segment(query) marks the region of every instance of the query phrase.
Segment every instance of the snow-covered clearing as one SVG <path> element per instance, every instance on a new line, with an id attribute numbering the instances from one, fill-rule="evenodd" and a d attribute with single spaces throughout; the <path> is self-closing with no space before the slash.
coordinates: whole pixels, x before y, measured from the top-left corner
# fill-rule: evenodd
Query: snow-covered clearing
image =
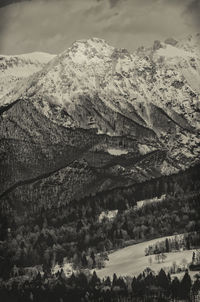
<path id="1" fill-rule="evenodd" d="M 115 210 L 111 211 L 106 211 L 108 212 L 104 211 L 99 215 L 99 222 L 102 222 L 103 219 L 106 218 L 109 220 L 113 220 L 116 216 L 118 212 L 118 210 Z"/>
<path id="2" fill-rule="evenodd" d="M 175 236 L 166 236 L 168 237 L 159 238 L 130 246 L 119 250 L 114 252 L 109 255 L 109 260 L 105 264 L 105 268 L 96 271 L 99 277 L 111 276 L 112 277 L 115 272 L 119 276 L 136 276 L 145 270 L 146 267 L 150 267 L 153 271 L 158 272 L 162 268 L 168 268 L 172 266 L 173 262 L 176 262 L 176 264 L 182 266 L 183 259 L 185 259 L 187 263 L 190 263 L 192 259 L 192 254 L 194 250 L 188 250 L 177 252 L 170 253 L 166 253 L 167 259 L 162 263 L 156 263 L 154 255 L 149 256 L 145 256 L 145 248 L 156 243 L 156 242 L 165 240 L 167 238 L 171 238 Z M 149 260 L 150 256 L 153 260 L 151 265 L 149 264 Z"/>
<path id="3" fill-rule="evenodd" d="M 73 269 L 73 267 L 72 263 L 70 263 L 65 260 L 64 261 L 65 263 L 63 267 L 61 267 L 61 266 L 57 264 L 53 267 L 52 272 L 54 274 L 61 270 L 62 268 L 64 272 L 64 274 L 68 277 L 70 277 L 71 276 L 73 272 L 77 272 Z"/>
<path id="4" fill-rule="evenodd" d="M 109 154 L 117 156 L 127 154 L 128 152 L 128 151 L 124 149 L 124 150 L 119 149 L 115 148 L 111 148 L 107 149 L 107 150 Z"/>
<path id="5" fill-rule="evenodd" d="M 164 194 L 159 198 L 157 197 L 150 199 L 143 200 L 137 201 L 137 204 L 134 208 L 137 210 L 143 207 L 144 206 L 148 205 L 152 203 L 163 202 L 161 201 L 165 200 L 166 195 Z"/>

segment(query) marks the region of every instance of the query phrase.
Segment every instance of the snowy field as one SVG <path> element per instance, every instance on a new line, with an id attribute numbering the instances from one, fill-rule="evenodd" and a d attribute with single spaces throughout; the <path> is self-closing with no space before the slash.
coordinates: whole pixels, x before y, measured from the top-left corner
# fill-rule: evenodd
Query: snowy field
<path id="1" fill-rule="evenodd" d="M 183 266 L 182 262 L 184 258 L 188 264 L 192 259 L 192 254 L 194 250 L 188 250 L 177 252 L 170 253 L 166 253 L 167 259 L 162 263 L 157 263 L 154 255 L 149 256 L 145 256 L 145 248 L 156 243 L 156 242 L 164 240 L 167 238 L 171 238 L 175 236 L 159 238 L 149 241 L 127 247 L 114 252 L 109 255 L 109 260 L 105 264 L 105 268 L 96 271 L 99 277 L 104 278 L 102 277 L 111 276 L 111 278 L 115 272 L 119 276 L 136 276 L 145 270 L 146 267 L 150 267 L 153 271 L 158 272 L 162 268 L 168 268 L 172 266 L 173 262 L 176 262 L 177 265 Z M 150 256 L 153 260 L 151 265 L 149 264 L 149 260 Z M 193 275 L 198 272 L 192 272 L 191 275 Z M 182 274 L 179 275 L 182 276 Z"/>
<path id="2" fill-rule="evenodd" d="M 107 152 L 112 155 L 116 156 L 125 155 L 123 154 L 128 154 L 128 150 L 122 149 L 124 150 L 117 148 L 111 148 L 107 149 Z"/>

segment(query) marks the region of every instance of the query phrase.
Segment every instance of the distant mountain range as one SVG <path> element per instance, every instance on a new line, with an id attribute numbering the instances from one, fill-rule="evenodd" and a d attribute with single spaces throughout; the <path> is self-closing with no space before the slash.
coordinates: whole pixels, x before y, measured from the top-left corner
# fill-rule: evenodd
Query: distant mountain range
<path id="1" fill-rule="evenodd" d="M 0 195 L 1 199 L 19 203 L 36 201 L 43 203 L 51 201 L 59 204 L 66 200 L 79 199 L 85 196 L 120 186 L 126 186 L 161 176 L 173 174 L 199 163 L 200 147 L 200 57 L 199 52 L 200 34 L 178 41 L 169 38 L 164 42 L 156 41 L 152 47 L 147 49 L 143 47 L 131 54 L 125 49 L 117 49 L 109 45 L 103 40 L 95 38 L 77 41 L 68 49 L 58 56 L 42 53 L 36 53 L 14 56 L 0 56 Z"/>

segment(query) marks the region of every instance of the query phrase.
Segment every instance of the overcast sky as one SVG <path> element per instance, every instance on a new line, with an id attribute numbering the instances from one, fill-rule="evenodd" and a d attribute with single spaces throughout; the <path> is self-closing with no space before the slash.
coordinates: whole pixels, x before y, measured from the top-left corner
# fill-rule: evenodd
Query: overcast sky
<path id="1" fill-rule="evenodd" d="M 142 45 L 148 46 L 152 44 L 154 40 L 163 40 L 169 37 L 177 38 L 191 33 L 200 31 L 200 0 L 23 0 L 0 0 L 0 54 L 17 54 L 38 51 L 43 51 L 53 53 L 57 53 L 61 52 L 70 46 L 76 39 L 85 39 L 91 37 L 97 37 L 102 38 L 114 46 L 127 48 L 131 51 Z"/>

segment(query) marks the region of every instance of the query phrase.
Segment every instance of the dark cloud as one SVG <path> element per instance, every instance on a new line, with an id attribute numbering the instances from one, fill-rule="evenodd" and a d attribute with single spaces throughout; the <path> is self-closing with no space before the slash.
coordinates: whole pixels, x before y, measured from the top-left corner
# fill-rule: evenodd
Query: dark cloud
<path id="1" fill-rule="evenodd" d="M 115 6 L 120 0 L 109 0 L 111 8 Z"/>
<path id="2" fill-rule="evenodd" d="M 200 0 L 192 0 L 187 6 L 185 12 L 189 17 L 190 18 L 190 22 L 193 22 L 196 27 L 197 25 L 197 30 L 199 30 L 200 32 Z"/>
<path id="3" fill-rule="evenodd" d="M 26 1 L 33 1 L 31 0 L 1 0 L 0 3 L 0 7 L 3 7 L 14 3 Z"/>

